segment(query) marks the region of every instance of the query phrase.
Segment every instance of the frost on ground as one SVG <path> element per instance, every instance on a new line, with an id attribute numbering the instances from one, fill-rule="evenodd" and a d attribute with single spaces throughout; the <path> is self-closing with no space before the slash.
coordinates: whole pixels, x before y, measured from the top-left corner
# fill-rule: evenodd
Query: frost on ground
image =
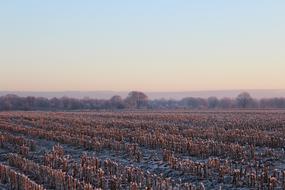
<path id="1" fill-rule="evenodd" d="M 233 110 L 228 112 L 222 111 L 166 111 L 83 112 L 4 112 L 0 113 L 0 157 L 1 165 L 0 175 L 1 189 L 80 189 L 85 190 L 96 189 L 202 189 L 285 189 L 285 161 L 284 157 L 285 133 L 285 111 L 249 111 Z"/>

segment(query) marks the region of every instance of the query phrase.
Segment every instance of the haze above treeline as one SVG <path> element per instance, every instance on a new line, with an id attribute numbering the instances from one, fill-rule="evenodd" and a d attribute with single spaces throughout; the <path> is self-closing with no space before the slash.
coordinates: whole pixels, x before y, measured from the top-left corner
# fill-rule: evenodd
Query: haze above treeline
<path id="1" fill-rule="evenodd" d="M 206 98 L 214 96 L 218 98 L 222 98 L 226 97 L 231 98 L 235 98 L 239 93 L 246 92 L 250 93 L 252 97 L 259 99 L 264 98 L 285 97 L 285 89 L 248 89 L 242 90 L 216 90 L 194 91 L 168 92 L 144 92 L 148 97 L 148 98 L 152 100 L 157 99 L 170 99 L 179 100 L 185 98 L 185 97 Z M 109 99 L 117 94 L 123 98 L 127 97 L 129 92 L 125 91 L 0 91 L 0 96 L 4 96 L 8 94 L 12 94 L 17 95 L 23 97 L 32 96 L 37 97 L 52 98 L 56 97 L 57 98 L 65 97 L 81 99 L 85 98 L 98 99 Z"/>

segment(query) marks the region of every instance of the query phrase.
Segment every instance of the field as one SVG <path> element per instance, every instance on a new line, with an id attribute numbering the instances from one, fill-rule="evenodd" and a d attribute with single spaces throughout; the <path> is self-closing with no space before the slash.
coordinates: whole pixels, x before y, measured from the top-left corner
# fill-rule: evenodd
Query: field
<path id="1" fill-rule="evenodd" d="M 0 112 L 0 189 L 31 190 L 54 189 L 58 190 L 125 189 L 135 190 L 140 189 L 186 189 L 193 190 L 216 189 L 285 189 L 285 112 L 276 110 L 261 111 L 255 110 L 233 110 L 231 111 L 135 111 L 109 112 L 105 111 L 91 112 Z"/>

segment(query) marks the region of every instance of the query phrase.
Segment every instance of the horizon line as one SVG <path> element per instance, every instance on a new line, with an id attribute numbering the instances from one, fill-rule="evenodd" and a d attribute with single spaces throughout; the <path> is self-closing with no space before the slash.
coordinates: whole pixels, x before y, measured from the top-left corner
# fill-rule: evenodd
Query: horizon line
<path id="1" fill-rule="evenodd" d="M 265 91 L 263 90 L 270 91 L 268 90 L 274 91 L 285 90 L 285 88 L 266 88 L 262 89 L 258 88 L 252 88 L 247 89 L 222 89 L 196 90 L 192 90 L 170 91 L 172 90 L 167 91 L 163 90 L 162 91 L 156 90 L 158 91 L 146 90 L 147 91 L 135 89 L 136 90 L 0 90 L 0 92 L 40 92 L 44 93 L 55 92 L 116 92 L 123 93 L 127 92 L 138 91 L 148 93 L 175 93 L 194 92 L 205 92 L 224 91 Z"/>

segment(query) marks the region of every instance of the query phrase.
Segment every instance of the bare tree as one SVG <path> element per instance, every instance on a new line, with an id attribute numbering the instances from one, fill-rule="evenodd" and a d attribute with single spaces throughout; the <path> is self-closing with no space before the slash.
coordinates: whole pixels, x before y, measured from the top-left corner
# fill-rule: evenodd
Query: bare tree
<path id="1" fill-rule="evenodd" d="M 127 99 L 126 97 L 125 102 L 127 106 L 127 107 L 132 108 L 140 108 L 147 107 L 148 103 L 148 99 L 147 94 L 146 96 L 143 92 L 133 91 L 129 93 Z"/>
<path id="2" fill-rule="evenodd" d="M 219 104 L 219 101 L 217 97 L 209 97 L 207 100 L 208 104 L 208 108 L 217 108 Z"/>
<path id="3" fill-rule="evenodd" d="M 121 109 L 125 108 L 124 107 L 124 103 L 123 100 L 121 96 L 116 95 L 114 96 L 110 99 L 111 106 L 114 108 Z"/>
<path id="4" fill-rule="evenodd" d="M 253 106 L 254 105 L 254 101 L 252 97 L 251 97 L 249 93 L 245 92 L 244 92 L 240 94 L 239 94 L 236 99 L 237 105 L 240 108 L 249 108 Z"/>
<path id="5" fill-rule="evenodd" d="M 219 103 L 219 107 L 224 109 L 228 109 L 233 107 L 234 105 L 234 100 L 230 98 L 224 98 L 220 99 Z"/>

